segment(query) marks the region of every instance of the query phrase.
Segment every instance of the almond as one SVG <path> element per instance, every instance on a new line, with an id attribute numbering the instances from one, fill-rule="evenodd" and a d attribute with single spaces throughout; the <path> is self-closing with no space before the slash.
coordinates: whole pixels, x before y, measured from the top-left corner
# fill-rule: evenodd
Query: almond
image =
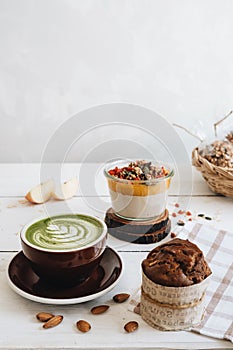
<path id="1" fill-rule="evenodd" d="M 79 330 L 84 333 L 89 331 L 91 329 L 91 325 L 86 321 L 84 320 L 80 320 L 76 322 L 76 325 Z"/>
<path id="2" fill-rule="evenodd" d="M 108 305 L 98 305 L 100 306 L 96 306 L 91 309 L 91 313 L 96 315 L 101 314 L 107 311 L 109 307 Z"/>
<path id="3" fill-rule="evenodd" d="M 54 317 L 54 315 L 50 313 L 42 312 L 41 312 L 37 314 L 36 317 L 39 321 L 44 322 L 46 322 L 53 317 Z"/>
<path id="4" fill-rule="evenodd" d="M 136 331 L 138 327 L 138 322 L 134 321 L 129 321 L 131 322 L 126 323 L 124 326 L 125 331 L 129 333 Z"/>
<path id="5" fill-rule="evenodd" d="M 63 319 L 63 316 L 61 315 L 56 315 L 58 316 L 54 316 L 51 318 L 45 323 L 44 322 L 43 328 L 47 329 L 50 328 L 54 327 L 61 323 Z"/>
<path id="6" fill-rule="evenodd" d="M 121 293 L 117 294 L 113 296 L 113 300 L 117 303 L 122 303 L 126 301 L 130 296 L 130 294 L 126 293 Z"/>

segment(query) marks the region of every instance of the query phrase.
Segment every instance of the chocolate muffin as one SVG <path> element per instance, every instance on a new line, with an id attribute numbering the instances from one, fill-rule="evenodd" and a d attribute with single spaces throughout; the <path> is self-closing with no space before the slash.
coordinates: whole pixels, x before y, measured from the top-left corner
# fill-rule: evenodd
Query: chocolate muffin
<path id="1" fill-rule="evenodd" d="M 153 282 L 164 286 L 175 287 L 179 287 L 188 286 L 199 283 L 209 276 L 212 273 L 207 263 L 204 258 L 203 252 L 193 243 L 187 240 L 177 238 L 157 247 L 150 252 L 147 257 L 142 263 L 142 268 L 145 275 Z"/>

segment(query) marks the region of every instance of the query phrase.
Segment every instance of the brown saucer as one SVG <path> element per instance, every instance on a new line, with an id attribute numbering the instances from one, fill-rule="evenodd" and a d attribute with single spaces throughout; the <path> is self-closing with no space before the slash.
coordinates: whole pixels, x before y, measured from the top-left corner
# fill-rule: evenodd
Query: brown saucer
<path id="1" fill-rule="evenodd" d="M 114 212 L 112 208 L 111 208 L 106 211 L 105 222 L 108 227 L 108 232 L 113 236 L 119 239 L 129 242 L 142 244 L 155 243 L 160 241 L 168 235 L 171 229 L 171 222 L 169 218 L 169 213 L 167 208 L 161 216 L 155 219 L 146 220 L 140 221 L 133 221 L 127 220 L 117 216 Z"/>
<path id="2" fill-rule="evenodd" d="M 49 284 L 37 276 L 32 269 L 28 259 L 24 255 L 22 251 L 17 254 L 12 260 L 9 265 L 8 272 L 8 280 L 10 285 L 15 292 L 28 299 L 38 302 L 50 304 L 71 304 L 83 302 L 94 299 L 106 293 L 114 287 L 118 282 L 123 270 L 121 258 L 119 256 L 113 249 L 107 247 L 104 252 L 100 264 L 91 275 L 91 276 L 82 282 L 72 287 L 63 288 L 59 288 L 51 284 Z"/>

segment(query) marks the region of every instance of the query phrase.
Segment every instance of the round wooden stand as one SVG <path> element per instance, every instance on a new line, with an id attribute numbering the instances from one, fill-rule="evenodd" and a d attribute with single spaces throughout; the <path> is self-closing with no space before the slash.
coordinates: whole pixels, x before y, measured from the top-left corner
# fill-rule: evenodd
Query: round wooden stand
<path id="1" fill-rule="evenodd" d="M 129 242 L 142 244 L 155 243 L 160 241 L 168 235 L 171 229 L 171 223 L 169 217 L 169 213 L 167 209 L 164 212 L 159 218 L 143 221 L 133 221 L 127 220 L 117 216 L 114 212 L 112 208 L 107 210 L 105 218 L 105 222 L 107 225 L 109 234 L 119 239 Z"/>

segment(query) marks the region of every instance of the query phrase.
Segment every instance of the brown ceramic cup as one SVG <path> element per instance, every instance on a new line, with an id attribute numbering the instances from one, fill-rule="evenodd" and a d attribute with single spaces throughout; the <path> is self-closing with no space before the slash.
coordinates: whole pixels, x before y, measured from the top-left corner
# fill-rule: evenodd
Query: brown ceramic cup
<path id="1" fill-rule="evenodd" d="M 107 226 L 102 220 L 93 216 L 84 214 L 63 214 L 55 216 L 42 218 L 34 220 L 23 227 L 21 231 L 20 236 L 23 253 L 29 261 L 33 270 L 37 275 L 48 283 L 55 284 L 61 286 L 71 286 L 79 283 L 90 276 L 99 264 L 106 247 L 107 231 Z"/>

